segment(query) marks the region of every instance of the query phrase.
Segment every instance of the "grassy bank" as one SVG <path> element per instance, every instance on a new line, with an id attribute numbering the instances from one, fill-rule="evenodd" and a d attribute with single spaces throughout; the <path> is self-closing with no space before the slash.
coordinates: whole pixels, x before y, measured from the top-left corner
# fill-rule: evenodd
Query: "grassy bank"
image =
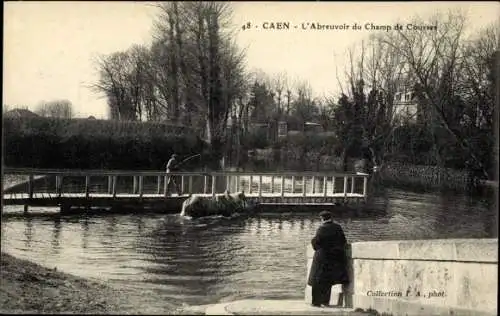
<path id="1" fill-rule="evenodd" d="M 1 255 L 0 290 L 0 310 L 1 314 L 14 313 L 41 313 L 45 314 L 54 313 L 101 314 L 127 314 L 148 313 L 147 311 L 139 310 L 134 305 L 133 293 L 126 290 L 122 290 L 100 283 L 88 280 L 46 268 L 26 260 L 18 259 L 2 251 Z M 173 312 L 169 304 L 165 303 L 168 309 L 160 312 L 165 313 Z"/>

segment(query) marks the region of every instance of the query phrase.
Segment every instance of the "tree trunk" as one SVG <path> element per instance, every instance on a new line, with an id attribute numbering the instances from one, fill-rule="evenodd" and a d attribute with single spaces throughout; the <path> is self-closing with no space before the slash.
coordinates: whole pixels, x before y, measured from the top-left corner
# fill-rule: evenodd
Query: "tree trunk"
<path id="1" fill-rule="evenodd" d="M 342 151 L 341 157 L 342 169 L 343 172 L 347 172 L 348 168 L 348 159 L 347 148 L 344 148 Z"/>

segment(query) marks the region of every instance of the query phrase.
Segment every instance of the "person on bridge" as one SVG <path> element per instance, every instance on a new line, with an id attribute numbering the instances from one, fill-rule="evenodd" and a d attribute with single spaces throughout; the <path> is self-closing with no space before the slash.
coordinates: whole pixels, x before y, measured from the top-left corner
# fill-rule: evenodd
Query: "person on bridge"
<path id="1" fill-rule="evenodd" d="M 178 176 L 173 175 L 169 175 L 169 173 L 178 171 L 179 169 L 179 164 L 177 160 L 177 156 L 176 154 L 172 154 L 172 155 L 168 162 L 167 161 L 166 169 L 167 177 L 165 187 L 166 192 L 165 190 L 166 195 L 169 195 L 169 192 L 171 184 L 173 184 L 178 195 L 182 195 L 182 191 L 179 186 L 177 182 L 178 178 Z"/>
<path id="2" fill-rule="evenodd" d="M 347 268 L 347 258 L 346 254 L 347 242 L 343 231 L 340 225 L 332 221 L 331 213 L 327 211 L 322 211 L 320 215 L 322 222 L 311 242 L 312 246 L 315 251 L 308 279 L 308 283 L 312 288 L 312 305 L 317 307 L 324 306 L 330 306 L 331 289 L 333 285 L 342 284 L 343 293 L 347 287 L 349 280 Z"/>

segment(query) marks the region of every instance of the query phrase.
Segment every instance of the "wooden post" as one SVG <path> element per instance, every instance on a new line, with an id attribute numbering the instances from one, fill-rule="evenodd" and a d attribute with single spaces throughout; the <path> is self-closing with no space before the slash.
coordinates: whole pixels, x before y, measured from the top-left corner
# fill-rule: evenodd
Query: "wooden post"
<path id="1" fill-rule="evenodd" d="M 249 194 L 252 194 L 252 189 L 253 177 L 254 176 L 250 175 L 249 180 Z"/>
<path id="2" fill-rule="evenodd" d="M 304 198 L 306 195 L 306 177 L 304 176 L 302 176 L 302 181 L 303 181 L 302 185 L 302 189 L 303 193 L 302 191 Z"/>
<path id="3" fill-rule="evenodd" d="M 260 175 L 259 178 L 258 194 L 259 197 L 263 196 L 262 195 L 262 175 Z"/>
<path id="4" fill-rule="evenodd" d="M 133 176 L 133 190 L 132 194 L 136 194 L 137 192 L 137 176 Z"/>
<path id="5" fill-rule="evenodd" d="M 347 196 L 347 192 L 348 180 L 348 176 L 344 176 L 344 198 L 348 197 Z"/>
<path id="6" fill-rule="evenodd" d="M 353 177 L 355 176 L 351 177 L 351 193 L 354 193 L 355 185 L 355 177 Z"/>
<path id="7" fill-rule="evenodd" d="M 107 178 L 108 180 L 108 186 L 107 193 L 110 194 L 112 193 L 112 184 L 113 182 L 111 174 L 110 176 L 109 174 Z"/>
<path id="8" fill-rule="evenodd" d="M 142 197 L 143 193 L 143 177 L 141 174 L 139 177 L 139 197 L 143 198 Z"/>
<path id="9" fill-rule="evenodd" d="M 226 191 L 230 191 L 230 177 L 228 174 L 226 177 Z"/>
<path id="10" fill-rule="evenodd" d="M 180 195 L 182 194 L 180 193 L 184 193 L 185 181 L 184 175 L 181 175 L 181 192 L 177 193 Z"/>
<path id="11" fill-rule="evenodd" d="M 28 187 L 28 191 L 29 199 L 31 199 L 33 198 L 34 190 L 34 178 L 33 174 L 30 174 L 29 176 Z"/>
<path id="12" fill-rule="evenodd" d="M 192 190 L 193 190 L 192 187 L 193 184 L 192 179 L 192 175 L 189 175 L 188 180 L 188 192 L 189 190 L 188 194 L 192 194 L 193 193 Z"/>
<path id="13" fill-rule="evenodd" d="M 323 178 L 323 194 L 325 198 L 327 195 L 327 182 L 328 178 L 329 177 L 325 176 Z"/>
<path id="14" fill-rule="evenodd" d="M 203 193 L 206 194 L 207 194 L 208 186 L 208 179 L 207 175 L 204 175 L 204 186 Z"/>
<path id="15" fill-rule="evenodd" d="M 61 197 L 62 193 L 63 176 L 58 175 L 57 177 L 56 175 L 56 192 L 58 197 Z"/>
<path id="16" fill-rule="evenodd" d="M 240 186 L 240 176 L 238 175 L 236 176 L 236 180 L 235 191 L 238 192 L 239 192 Z"/>
<path id="17" fill-rule="evenodd" d="M 90 177 L 91 176 L 87 175 L 85 177 L 85 196 L 88 200 L 90 193 Z"/>
<path id="18" fill-rule="evenodd" d="M 170 176 L 166 175 L 164 177 L 164 197 L 167 197 L 168 189 L 168 177 Z"/>
<path id="19" fill-rule="evenodd" d="M 281 197 L 284 197 L 285 187 L 285 179 L 284 175 L 282 175 L 281 180 Z"/>
<path id="20" fill-rule="evenodd" d="M 157 176 L 157 193 L 158 195 L 161 194 L 161 176 Z"/>
<path id="21" fill-rule="evenodd" d="M 117 176 L 115 175 L 113 176 L 112 177 L 112 195 L 114 199 L 116 196 L 116 192 L 117 180 Z"/>
<path id="22" fill-rule="evenodd" d="M 315 192 L 315 176 L 312 176 L 312 183 L 311 194 L 314 194 Z"/>
<path id="23" fill-rule="evenodd" d="M 64 189 L 63 191 L 64 181 L 64 176 L 60 176 L 60 181 L 59 186 L 60 184 L 59 191 L 59 196 L 62 196 Z"/>
<path id="24" fill-rule="evenodd" d="M 367 195 L 367 176 L 362 177 L 364 178 L 363 181 L 363 195 L 366 201 Z"/>
<path id="25" fill-rule="evenodd" d="M 294 194 L 295 192 L 295 176 L 292 176 L 291 179 L 291 183 L 292 181 L 291 186 L 291 193 Z"/>
<path id="26" fill-rule="evenodd" d="M 212 186 L 211 184 L 212 190 L 212 197 L 215 197 L 216 193 L 216 176 L 214 175 L 212 175 Z"/>
<path id="27" fill-rule="evenodd" d="M 275 193 L 274 192 L 274 177 L 276 176 L 272 175 L 271 178 L 271 194 Z"/>
<path id="28" fill-rule="evenodd" d="M 336 194 L 335 193 L 335 184 L 336 180 L 335 176 L 332 176 L 332 195 Z"/>

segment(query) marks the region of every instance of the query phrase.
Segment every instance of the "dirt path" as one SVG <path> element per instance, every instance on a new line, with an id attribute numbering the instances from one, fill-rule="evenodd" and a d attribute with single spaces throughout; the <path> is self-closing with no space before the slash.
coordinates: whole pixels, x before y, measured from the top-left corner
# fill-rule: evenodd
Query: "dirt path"
<path id="1" fill-rule="evenodd" d="M 89 280 L 46 268 L 26 260 L 18 259 L 2 251 L 1 255 L 0 288 L 0 313 L 34 313 L 39 314 L 51 313 L 106 314 L 147 314 L 152 311 L 138 310 L 137 298 L 139 294 L 115 288 L 99 282 Z M 171 304 L 165 303 L 165 308 L 154 313 L 168 314 L 176 310 Z"/>

